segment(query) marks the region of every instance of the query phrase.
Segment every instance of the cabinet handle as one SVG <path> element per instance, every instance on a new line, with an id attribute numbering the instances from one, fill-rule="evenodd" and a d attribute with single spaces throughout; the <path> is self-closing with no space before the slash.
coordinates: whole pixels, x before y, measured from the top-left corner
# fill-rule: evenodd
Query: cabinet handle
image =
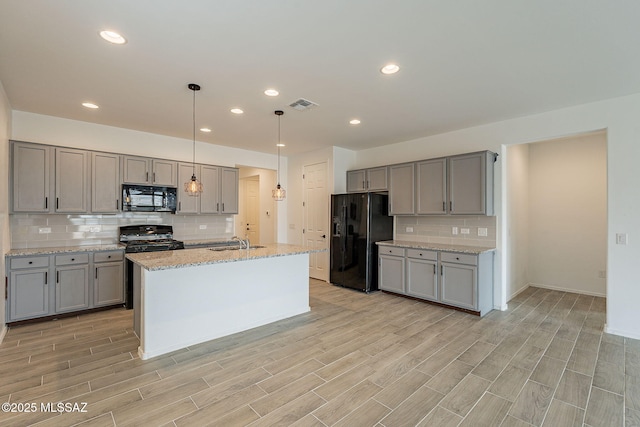
<path id="1" fill-rule="evenodd" d="M 148 183 L 149 179 L 149 174 L 150 173 L 146 172 L 146 176 L 145 181 L 147 181 Z"/>
<path id="2" fill-rule="evenodd" d="M 226 211 L 225 210 L 224 201 L 222 204 L 222 212 Z"/>
<path id="3" fill-rule="evenodd" d="M 108 255 L 107 258 L 110 259 L 111 257 L 112 256 Z"/>
<path id="4" fill-rule="evenodd" d="M 368 181 L 367 181 L 366 187 L 368 190 L 370 186 L 370 182 Z"/>
<path id="5" fill-rule="evenodd" d="M 59 283 L 59 271 L 56 271 L 56 283 Z"/>
<path id="6" fill-rule="evenodd" d="M 216 212 L 219 212 L 219 203 L 216 203 Z"/>
<path id="7" fill-rule="evenodd" d="M 440 270 L 441 276 L 443 276 L 443 268 L 442 264 Z"/>
<path id="8" fill-rule="evenodd" d="M 453 210 L 452 205 L 452 201 L 450 201 L 449 211 L 452 212 Z"/>
<path id="9" fill-rule="evenodd" d="M 31 261 L 28 262 L 29 266 L 30 265 L 34 263 Z"/>
<path id="10" fill-rule="evenodd" d="M 178 205 L 178 210 L 181 211 L 181 200 Z"/>
<path id="11" fill-rule="evenodd" d="M 60 198 L 56 197 L 56 209 L 60 208 L 59 207 L 59 199 Z"/>
<path id="12" fill-rule="evenodd" d="M 49 284 L 48 283 L 48 272 L 45 272 L 45 285 Z"/>
<path id="13" fill-rule="evenodd" d="M 98 269 L 96 266 L 95 271 L 95 279 L 99 278 L 98 277 Z"/>
<path id="14" fill-rule="evenodd" d="M 443 201 L 443 212 L 447 211 L 446 210 L 446 203 L 447 202 Z"/>
<path id="15" fill-rule="evenodd" d="M 75 258 L 71 258 L 71 261 L 75 261 Z"/>
<path id="16" fill-rule="evenodd" d="M 363 180 L 362 184 L 362 188 L 365 189 L 366 189 L 365 181 Z"/>
<path id="17" fill-rule="evenodd" d="M 433 264 L 433 273 L 435 276 L 437 272 L 436 271 L 436 266 L 437 265 Z"/>
<path id="18" fill-rule="evenodd" d="M 117 210 L 119 206 L 119 199 L 116 199 L 116 207 L 115 205 L 116 209 Z"/>
<path id="19" fill-rule="evenodd" d="M 458 257 L 456 257 L 456 260 L 460 260 L 460 258 Z"/>
<path id="20" fill-rule="evenodd" d="M 157 173 L 153 172 L 153 180 L 154 184 L 156 180 L 156 174 Z"/>
<path id="21" fill-rule="evenodd" d="M 45 197 L 45 209 L 48 209 L 48 197 Z"/>

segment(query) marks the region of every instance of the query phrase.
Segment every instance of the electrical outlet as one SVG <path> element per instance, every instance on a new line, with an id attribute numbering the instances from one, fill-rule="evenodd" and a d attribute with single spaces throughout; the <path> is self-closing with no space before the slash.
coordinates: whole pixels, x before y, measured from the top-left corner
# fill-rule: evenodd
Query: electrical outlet
<path id="1" fill-rule="evenodd" d="M 460 230 L 461 234 L 468 234 L 466 235 L 470 234 L 470 229 L 468 228 L 461 228 Z"/>
<path id="2" fill-rule="evenodd" d="M 477 230 L 478 236 L 486 237 L 488 234 L 488 229 L 486 228 L 478 228 L 478 232 Z"/>
<path id="3" fill-rule="evenodd" d="M 602 270 L 598 272 L 598 277 L 601 278 L 606 278 L 606 271 Z"/>
<path id="4" fill-rule="evenodd" d="M 89 232 L 100 232 L 101 230 L 100 226 L 90 226 L 89 228 Z"/>
<path id="5" fill-rule="evenodd" d="M 406 232 L 411 233 L 414 231 L 413 227 L 407 226 L 405 229 Z"/>
<path id="6" fill-rule="evenodd" d="M 621 245 L 627 245 L 628 241 L 628 234 L 626 233 L 616 233 L 616 244 Z"/>
<path id="7" fill-rule="evenodd" d="M 458 227 L 452 227 L 452 235 L 457 235 L 458 233 Z"/>
<path id="8" fill-rule="evenodd" d="M 201 224 L 200 226 L 199 224 L 199 229 L 202 230 L 203 230 L 207 229 L 207 225 L 205 224 Z"/>
<path id="9" fill-rule="evenodd" d="M 41 227 L 43 228 L 39 228 L 39 234 L 47 234 L 51 233 L 51 228 L 49 227 Z"/>

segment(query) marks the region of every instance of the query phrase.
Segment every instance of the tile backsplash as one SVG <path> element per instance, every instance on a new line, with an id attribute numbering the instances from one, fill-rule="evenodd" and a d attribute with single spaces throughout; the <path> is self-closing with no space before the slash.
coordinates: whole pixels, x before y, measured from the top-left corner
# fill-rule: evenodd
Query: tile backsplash
<path id="1" fill-rule="evenodd" d="M 496 217 L 486 216 L 396 216 L 395 221 L 395 239 L 420 242 L 461 245 L 466 246 L 496 247 Z M 487 236 L 478 236 L 478 229 L 486 228 Z M 453 234 L 453 227 L 457 227 L 458 234 Z M 469 234 L 461 234 L 467 229 Z"/>
<path id="2" fill-rule="evenodd" d="M 166 213 L 127 213 L 109 215 L 89 214 L 67 215 L 20 214 L 10 214 L 11 240 L 11 249 L 18 249 L 74 246 L 112 244 L 118 242 L 118 228 L 124 225 L 147 224 L 159 224 L 172 225 L 174 230 L 174 238 L 181 240 L 201 240 L 230 237 L 234 235 L 234 219 L 232 215 L 227 216 L 215 215 L 174 215 Z"/>

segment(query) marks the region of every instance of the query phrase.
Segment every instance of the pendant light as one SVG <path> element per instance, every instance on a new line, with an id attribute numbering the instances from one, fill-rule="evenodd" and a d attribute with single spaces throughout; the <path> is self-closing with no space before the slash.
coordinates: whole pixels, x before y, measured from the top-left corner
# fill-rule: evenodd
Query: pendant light
<path id="1" fill-rule="evenodd" d="M 285 145 L 281 143 L 280 136 L 280 122 L 281 116 L 285 113 L 281 110 L 277 110 L 274 112 L 278 117 L 278 135 L 277 154 L 278 158 L 277 177 L 277 184 L 276 188 L 272 192 L 272 198 L 276 201 L 283 201 L 286 197 L 286 190 L 281 186 L 280 181 L 280 148 Z"/>
<path id="2" fill-rule="evenodd" d="M 195 120 L 196 114 L 196 105 L 195 101 L 196 95 L 196 91 L 199 91 L 201 89 L 199 85 L 191 83 L 192 84 L 188 84 L 188 88 L 193 91 L 193 171 L 191 179 L 184 184 L 184 190 L 191 196 L 198 197 L 203 190 L 203 186 L 201 182 L 197 180 L 195 172 L 195 146 L 196 124 Z"/>

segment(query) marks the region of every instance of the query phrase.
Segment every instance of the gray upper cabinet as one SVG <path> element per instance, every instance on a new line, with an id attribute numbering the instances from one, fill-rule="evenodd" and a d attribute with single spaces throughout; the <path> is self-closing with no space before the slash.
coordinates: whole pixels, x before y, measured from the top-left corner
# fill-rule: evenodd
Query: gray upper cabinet
<path id="1" fill-rule="evenodd" d="M 153 185 L 173 187 L 177 187 L 177 162 L 166 160 L 152 159 L 152 169 L 151 182 Z"/>
<path id="2" fill-rule="evenodd" d="M 183 188 L 178 188 L 177 196 L 178 202 L 177 213 L 182 214 L 195 214 L 199 212 L 199 206 L 200 198 L 204 193 L 199 196 L 190 196 Z M 182 185 L 190 180 L 194 172 L 194 165 L 190 163 L 178 163 L 178 180 L 182 187 Z M 200 173 L 201 165 L 195 165 L 195 173 L 197 177 L 200 177 Z M 211 190 L 208 187 L 207 190 Z M 199 178 L 201 182 L 203 181 Z"/>
<path id="3" fill-rule="evenodd" d="M 414 199 L 415 167 L 415 163 L 406 163 L 408 164 L 393 165 L 389 167 L 390 182 L 389 189 L 389 215 L 409 215 L 415 213 Z"/>
<path id="4" fill-rule="evenodd" d="M 200 202 L 200 213 L 205 214 L 216 214 L 220 213 L 220 202 L 219 198 L 220 190 L 220 168 L 215 166 L 205 165 L 201 165 L 200 172 L 200 180 L 203 186 L 203 193 L 199 196 Z"/>
<path id="5" fill-rule="evenodd" d="M 89 176 L 90 153 L 86 151 L 66 148 L 61 148 L 57 147 L 55 151 L 55 212 L 60 213 L 87 213 L 89 210 L 89 187 L 90 183 Z"/>
<path id="6" fill-rule="evenodd" d="M 50 193 L 50 185 L 51 147 L 33 144 L 18 142 L 12 143 L 12 200 L 13 198 L 12 208 L 14 212 L 51 212 Z"/>
<path id="7" fill-rule="evenodd" d="M 220 204 L 221 202 L 220 213 L 225 214 L 237 214 L 238 212 L 239 175 L 239 170 L 235 168 L 221 168 Z"/>
<path id="8" fill-rule="evenodd" d="M 493 164 L 495 160 L 495 154 L 488 151 L 449 157 L 448 178 L 449 210 L 451 214 L 466 215 L 493 215 Z"/>
<path id="9" fill-rule="evenodd" d="M 120 185 L 120 156 L 116 154 L 94 152 L 92 155 L 92 165 L 91 194 L 92 196 L 91 211 L 95 213 L 117 213 L 119 209 Z"/>
<path id="10" fill-rule="evenodd" d="M 427 160 L 416 163 L 416 214 L 423 215 L 442 215 L 447 213 L 447 158 L 441 158 L 439 159 Z"/>
<path id="11" fill-rule="evenodd" d="M 388 188 L 388 166 L 379 167 L 359 170 L 347 171 L 347 192 L 378 191 L 386 191 Z"/>
<path id="12" fill-rule="evenodd" d="M 177 187 L 177 162 L 168 160 L 153 159 L 149 158 L 133 156 L 123 156 L 123 183 L 132 184 L 155 185 L 173 187 Z"/>

